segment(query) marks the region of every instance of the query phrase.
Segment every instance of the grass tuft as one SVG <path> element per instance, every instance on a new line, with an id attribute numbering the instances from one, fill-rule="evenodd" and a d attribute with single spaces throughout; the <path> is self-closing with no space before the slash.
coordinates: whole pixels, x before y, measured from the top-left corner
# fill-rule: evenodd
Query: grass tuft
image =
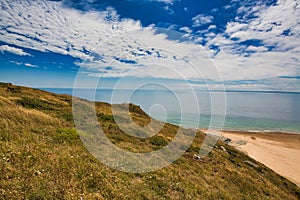
<path id="1" fill-rule="evenodd" d="M 71 143 L 77 141 L 78 141 L 79 137 L 79 135 L 78 135 L 76 130 L 75 129 L 63 128 L 58 128 L 56 131 L 56 133 L 54 137 L 55 140 L 59 142 L 66 142 Z"/>

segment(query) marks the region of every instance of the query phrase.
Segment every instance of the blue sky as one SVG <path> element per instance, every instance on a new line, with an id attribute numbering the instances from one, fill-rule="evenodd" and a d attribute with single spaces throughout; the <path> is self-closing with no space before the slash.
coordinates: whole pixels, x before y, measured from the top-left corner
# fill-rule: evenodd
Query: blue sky
<path id="1" fill-rule="evenodd" d="M 69 88 L 73 86 L 76 76 L 81 79 L 81 87 L 92 87 L 91 83 L 95 80 L 101 79 L 102 87 L 111 89 L 118 80 L 123 79 L 121 88 L 131 88 L 143 83 L 157 81 L 168 86 L 182 88 L 189 86 L 202 89 L 208 87 L 212 89 L 220 89 L 224 83 L 226 89 L 241 90 L 255 90 L 300 91 L 300 68 L 299 64 L 300 54 L 300 5 L 296 0 L 246 1 L 230 0 L 214 1 L 182 0 L 119 0 L 101 1 L 91 0 L 55 1 L 27 0 L 17 1 L 1 0 L 0 25 L 0 81 L 35 87 L 60 87 Z"/>

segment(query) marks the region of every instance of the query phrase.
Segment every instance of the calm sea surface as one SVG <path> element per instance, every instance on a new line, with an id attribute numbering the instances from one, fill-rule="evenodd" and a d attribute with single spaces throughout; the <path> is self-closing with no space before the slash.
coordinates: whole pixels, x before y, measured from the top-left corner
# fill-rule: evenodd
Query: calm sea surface
<path id="1" fill-rule="evenodd" d="M 217 127 L 223 125 L 221 120 L 225 117 L 223 129 L 229 130 L 262 131 L 273 131 L 300 132 L 300 93 L 281 93 L 259 92 L 226 92 L 226 102 L 223 98 L 225 93 L 217 92 L 195 91 L 195 94 L 188 91 L 180 90 L 176 91 L 156 90 L 120 90 L 100 89 L 95 91 L 88 89 L 81 89 L 76 91 L 74 95 L 85 99 L 101 101 L 111 103 L 118 103 L 131 102 L 138 105 L 154 118 L 185 127 L 202 128 L 207 128 L 212 121 L 212 115 L 214 123 L 218 123 Z M 72 89 L 43 88 L 41 89 L 60 94 L 66 94 L 73 95 Z M 212 108 L 216 109 L 213 113 Z"/>

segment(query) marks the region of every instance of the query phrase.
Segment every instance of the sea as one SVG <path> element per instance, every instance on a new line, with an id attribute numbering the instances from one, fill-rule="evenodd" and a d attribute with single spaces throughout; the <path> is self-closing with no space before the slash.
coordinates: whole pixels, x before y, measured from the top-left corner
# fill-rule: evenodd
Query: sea
<path id="1" fill-rule="evenodd" d="M 180 89 L 171 91 L 167 90 L 160 90 L 142 89 L 138 90 L 122 89 L 99 89 L 95 90 L 89 89 L 78 89 L 74 92 L 72 88 L 40 88 L 40 89 L 59 94 L 67 94 L 89 100 L 105 102 L 114 104 L 127 103 L 133 103 L 139 106 L 153 118 L 173 124 L 182 126 L 188 128 L 196 128 L 203 129 L 214 128 L 226 130 L 247 131 L 283 132 L 300 133 L 300 93 L 295 92 L 245 91 L 212 91 L 194 90 L 193 92 Z"/>

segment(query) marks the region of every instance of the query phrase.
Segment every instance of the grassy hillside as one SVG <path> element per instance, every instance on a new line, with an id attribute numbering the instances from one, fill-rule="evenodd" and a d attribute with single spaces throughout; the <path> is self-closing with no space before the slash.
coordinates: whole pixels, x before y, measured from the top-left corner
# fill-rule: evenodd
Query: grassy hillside
<path id="1" fill-rule="evenodd" d="M 9 84 L 1 83 L 0 88 L 0 199 L 80 199 L 80 196 L 84 199 L 300 199 L 300 191 L 297 186 L 242 153 L 219 141 L 210 154 L 203 159 L 197 160 L 194 156 L 198 152 L 204 136 L 202 132 L 197 133 L 194 143 L 182 157 L 167 167 L 151 173 L 136 174 L 121 172 L 111 169 L 98 161 L 86 150 L 79 138 L 73 123 L 72 110 L 72 100 L 70 96 L 64 95 L 58 95 L 43 91 Z M 169 143 L 176 133 L 178 127 L 167 123 L 160 132 L 151 138 L 141 139 L 128 135 L 117 126 L 111 114 L 111 108 L 109 104 L 96 102 L 96 107 L 98 120 L 108 138 L 115 144 L 122 148 L 135 152 L 147 152 L 159 149 Z M 130 105 L 131 116 L 136 123 L 142 126 L 148 124 L 150 119 L 138 106 Z M 227 152 L 221 149 L 226 148 Z"/>

